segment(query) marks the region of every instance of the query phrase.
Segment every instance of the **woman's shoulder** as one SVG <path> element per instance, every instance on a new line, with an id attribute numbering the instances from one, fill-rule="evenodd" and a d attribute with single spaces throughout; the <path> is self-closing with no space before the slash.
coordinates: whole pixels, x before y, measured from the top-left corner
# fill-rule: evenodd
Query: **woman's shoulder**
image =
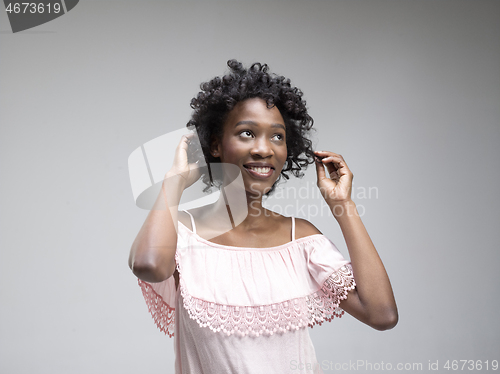
<path id="1" fill-rule="evenodd" d="M 193 230 L 190 216 L 184 211 L 178 211 L 177 217 L 178 221 L 191 230 Z"/>
<path id="2" fill-rule="evenodd" d="M 192 231 L 194 231 L 192 226 L 192 222 L 191 218 L 192 216 L 195 221 L 195 225 L 197 226 L 200 221 L 200 217 L 202 217 L 206 216 L 206 213 L 208 205 L 207 206 L 203 206 L 194 208 L 187 210 L 179 210 L 178 213 L 178 221 L 188 228 Z"/>
<path id="3" fill-rule="evenodd" d="M 316 228 L 314 224 L 313 224 L 307 220 L 302 218 L 294 217 L 295 223 L 295 240 L 300 238 L 318 234 L 322 235 L 321 231 Z M 278 213 L 274 212 L 274 213 L 281 221 L 283 225 L 290 225 L 291 217 L 284 216 Z"/>
<path id="4" fill-rule="evenodd" d="M 322 234 L 322 232 L 316 228 L 316 226 L 307 220 L 302 218 L 294 217 L 295 223 L 295 239 L 300 239 L 300 238 L 318 234 Z M 268 211 L 268 213 L 278 221 L 280 225 L 283 225 L 284 231 L 288 231 L 291 224 L 291 217 L 282 215 L 276 212 Z M 187 213 L 183 211 L 179 211 L 178 219 L 183 225 L 192 230 L 191 217 Z M 198 213 L 197 209 L 189 211 L 195 216 L 195 221 Z"/>
<path id="5" fill-rule="evenodd" d="M 295 238 L 298 239 L 300 238 L 318 234 L 322 234 L 321 231 L 316 228 L 312 223 L 305 219 L 296 217 L 295 220 Z"/>

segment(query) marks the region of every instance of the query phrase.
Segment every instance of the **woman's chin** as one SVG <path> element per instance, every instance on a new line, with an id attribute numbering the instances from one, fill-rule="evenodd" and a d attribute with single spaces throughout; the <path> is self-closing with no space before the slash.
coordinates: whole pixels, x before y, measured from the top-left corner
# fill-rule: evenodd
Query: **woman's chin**
<path id="1" fill-rule="evenodd" d="M 265 185 L 262 183 L 253 183 L 249 185 L 251 186 L 245 186 L 245 190 L 248 197 L 257 198 L 259 198 L 263 196 L 272 190 L 274 183 L 271 185 Z"/>

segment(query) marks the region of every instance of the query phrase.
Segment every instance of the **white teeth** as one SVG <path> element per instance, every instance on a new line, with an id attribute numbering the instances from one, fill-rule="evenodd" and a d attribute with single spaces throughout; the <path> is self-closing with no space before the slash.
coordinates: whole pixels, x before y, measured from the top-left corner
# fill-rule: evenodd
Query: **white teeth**
<path id="1" fill-rule="evenodd" d="M 269 167 L 248 167 L 251 169 L 258 172 L 258 173 L 263 174 L 267 174 L 272 169 Z"/>

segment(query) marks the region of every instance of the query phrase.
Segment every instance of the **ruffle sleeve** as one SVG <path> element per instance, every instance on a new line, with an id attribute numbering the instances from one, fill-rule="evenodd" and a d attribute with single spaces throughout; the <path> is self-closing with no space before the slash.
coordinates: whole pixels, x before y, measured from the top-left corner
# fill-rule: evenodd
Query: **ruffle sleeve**
<path id="1" fill-rule="evenodd" d="M 151 283 L 138 279 L 138 283 L 140 287 L 148 309 L 158 329 L 170 337 L 174 337 L 175 323 L 175 309 L 177 294 L 174 275 L 159 283 Z M 187 232 L 182 232 L 180 228 L 177 240 L 177 247 L 181 248 L 185 246 L 185 239 Z M 178 256 L 175 257 L 176 261 L 178 260 Z"/>
<path id="2" fill-rule="evenodd" d="M 159 330 L 163 332 L 170 337 L 174 337 L 175 315 L 175 301 L 176 295 L 175 280 L 173 276 L 159 283 L 151 283 L 138 279 L 138 282 L 149 311 L 153 319 Z"/>
<path id="3" fill-rule="evenodd" d="M 309 273 L 314 279 L 320 289 L 309 296 L 308 299 L 310 314 L 310 324 L 311 328 L 315 323 L 320 324 L 324 321 L 330 321 L 335 317 L 340 317 L 345 313 L 339 306 L 341 301 L 347 298 L 348 292 L 354 289 L 356 285 L 352 270 L 351 263 L 345 259 L 333 243 L 326 236 L 322 236 L 317 245 L 314 245 L 309 254 L 308 265 Z"/>
<path id="4" fill-rule="evenodd" d="M 182 303 L 191 318 L 203 327 L 229 335 L 252 336 L 271 335 L 316 325 L 342 315 L 339 304 L 356 285 L 350 264 L 326 236 L 319 234 L 297 239 L 284 245 L 270 248 L 250 248 L 223 246 L 208 241 L 193 233 L 180 223 L 179 234 L 183 245 L 177 247 L 176 258 L 180 292 L 176 293 L 173 276 L 162 283 L 150 283 L 139 281 L 149 309 L 159 329 L 173 337 L 175 309 L 175 297 L 181 297 Z"/>

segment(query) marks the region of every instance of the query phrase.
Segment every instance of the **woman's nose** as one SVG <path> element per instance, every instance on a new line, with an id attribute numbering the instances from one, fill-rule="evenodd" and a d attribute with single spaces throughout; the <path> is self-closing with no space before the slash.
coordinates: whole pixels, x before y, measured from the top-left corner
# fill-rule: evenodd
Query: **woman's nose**
<path id="1" fill-rule="evenodd" d="M 259 139 L 256 139 L 250 152 L 253 156 L 257 156 L 266 157 L 273 155 L 274 152 L 270 143 L 267 139 L 261 139 L 263 138 Z"/>

